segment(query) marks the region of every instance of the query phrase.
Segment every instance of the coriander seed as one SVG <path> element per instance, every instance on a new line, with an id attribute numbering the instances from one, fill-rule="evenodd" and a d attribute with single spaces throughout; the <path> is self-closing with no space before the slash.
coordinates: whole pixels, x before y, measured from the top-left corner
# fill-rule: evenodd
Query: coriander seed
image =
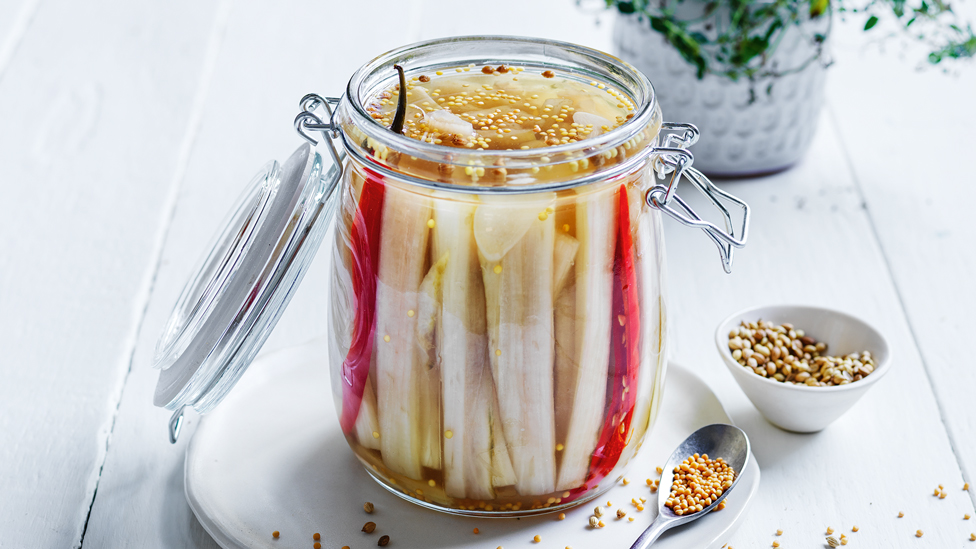
<path id="1" fill-rule="evenodd" d="M 379 538 L 377 545 L 380 546 L 385 546 L 389 544 L 390 540 L 390 536 L 388 535 L 384 535 Z"/>
<path id="2" fill-rule="evenodd" d="M 367 534 L 371 533 L 375 530 L 376 526 L 377 525 L 373 522 L 369 522 L 365 523 L 361 531 L 367 533 Z"/>
<path id="3" fill-rule="evenodd" d="M 373 513 L 374 509 L 374 505 L 370 502 L 366 502 L 363 507 L 364 507 L 364 511 L 369 514 Z"/>

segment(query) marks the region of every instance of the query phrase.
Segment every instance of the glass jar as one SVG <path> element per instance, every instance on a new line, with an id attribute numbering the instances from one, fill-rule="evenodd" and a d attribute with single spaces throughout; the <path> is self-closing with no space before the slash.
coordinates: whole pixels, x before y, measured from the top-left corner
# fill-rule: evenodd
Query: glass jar
<path id="1" fill-rule="evenodd" d="M 460 515 L 518 516 L 555 511 L 599 496 L 617 481 L 645 439 L 660 406 L 666 368 L 667 319 L 662 211 L 706 232 L 719 247 L 726 270 L 731 269 L 732 249 L 745 243 L 749 207 L 720 190 L 693 169 L 688 147 L 698 138 L 694 126 L 664 123 L 647 77 L 612 56 L 573 44 L 514 37 L 461 37 L 424 42 L 383 54 L 354 74 L 341 100 L 307 95 L 294 125 L 301 135 L 316 144 L 310 132 L 319 131 L 335 166 L 325 173 L 319 155 L 301 149 L 281 168 L 269 167 L 243 201 L 198 275 L 187 287 L 161 341 L 156 361 L 163 367 L 156 402 L 171 409 L 211 407 L 228 391 L 269 333 L 335 211 L 329 326 L 331 383 L 340 427 L 356 456 L 378 482 L 392 492 L 421 505 Z M 576 80 L 601 83 L 630 100 L 633 114 L 619 127 L 580 141 L 527 150 L 476 150 L 425 143 L 388 130 L 367 113 L 367 102 L 395 83 L 394 63 L 407 67 L 408 76 L 488 65 L 516 66 L 531 71 L 554 71 Z M 674 192 L 685 176 L 723 212 L 728 233 L 698 217 Z M 257 253 L 249 272 L 270 274 L 233 283 L 234 270 L 253 261 L 237 257 Z M 743 207 L 742 229 L 735 231 L 725 201 Z M 207 357 L 198 361 L 180 356 L 196 347 Z M 208 337 L 206 326 L 226 326 L 232 328 Z M 190 363 L 187 371 L 167 373 L 178 362 Z M 171 438 L 176 438 L 181 414 L 171 422 Z M 271 215 L 268 200 L 287 203 Z M 266 224 L 268 246 L 256 245 Z"/>

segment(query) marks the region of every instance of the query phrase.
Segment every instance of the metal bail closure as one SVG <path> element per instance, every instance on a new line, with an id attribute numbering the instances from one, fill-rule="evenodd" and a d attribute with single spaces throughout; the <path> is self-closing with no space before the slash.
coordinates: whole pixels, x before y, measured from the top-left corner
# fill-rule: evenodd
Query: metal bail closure
<path id="1" fill-rule="evenodd" d="M 717 246 L 725 272 L 731 274 L 734 248 L 743 248 L 748 238 L 750 208 L 744 201 L 720 189 L 699 171 L 693 168 L 693 155 L 685 149 L 697 142 L 700 132 L 694 125 L 664 122 L 661 130 L 665 137 L 662 147 L 656 147 L 649 152 L 651 165 L 661 180 L 670 174 L 670 180 L 667 185 L 657 184 L 647 191 L 645 199 L 650 207 L 661 210 L 685 225 L 702 229 Z M 684 175 L 724 215 L 725 231 L 714 224 L 703 219 L 675 192 Z M 731 215 L 721 200 L 723 199 L 742 209 L 742 222 L 737 236 Z"/>
<path id="2" fill-rule="evenodd" d="M 168 425 L 171 442 L 175 442 L 182 425 L 182 411 L 187 405 L 203 413 L 213 408 L 235 384 L 269 336 L 300 282 L 331 223 L 334 207 L 332 197 L 339 179 L 340 167 L 334 165 L 324 177 L 322 157 L 304 142 L 283 165 L 270 161 L 249 184 L 181 294 L 157 344 L 153 367 L 161 369 L 153 404 L 176 411 Z"/>

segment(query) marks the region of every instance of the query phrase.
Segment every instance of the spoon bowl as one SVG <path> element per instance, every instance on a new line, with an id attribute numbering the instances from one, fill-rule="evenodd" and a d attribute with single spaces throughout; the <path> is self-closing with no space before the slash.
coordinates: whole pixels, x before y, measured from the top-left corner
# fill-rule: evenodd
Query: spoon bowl
<path id="1" fill-rule="evenodd" d="M 664 531 L 700 518 L 711 511 L 733 491 L 748 463 L 750 452 L 750 443 L 746 434 L 740 429 L 734 426 L 725 424 L 714 424 L 700 428 L 689 436 L 674 450 L 663 469 L 658 490 L 658 515 L 631 547 L 631 549 L 647 549 Z M 721 458 L 736 472 L 732 485 L 723 492 L 722 496 L 699 512 L 677 516 L 666 504 L 674 478 L 674 470 L 687 458 L 695 454 L 707 455 L 712 459 Z"/>

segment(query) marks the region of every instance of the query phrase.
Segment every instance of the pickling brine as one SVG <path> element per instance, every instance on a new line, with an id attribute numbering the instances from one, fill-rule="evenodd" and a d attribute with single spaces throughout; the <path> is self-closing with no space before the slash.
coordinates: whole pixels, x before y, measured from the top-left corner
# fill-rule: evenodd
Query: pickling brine
<path id="1" fill-rule="evenodd" d="M 395 169 L 438 174 L 443 187 L 428 189 L 402 183 L 368 163 L 350 162 L 342 183 L 334 245 L 331 326 L 332 384 L 342 431 L 371 474 L 387 487 L 435 507 L 470 513 L 515 514 L 559 508 L 597 495 L 614 484 L 639 447 L 659 405 L 664 372 L 663 244 L 659 212 L 643 207 L 650 172 L 643 166 L 576 188 L 514 194 L 461 192 L 470 185 L 514 186 L 529 178 L 534 184 L 587 175 L 627 159 L 629 147 L 595 149 L 588 154 L 553 161 L 542 154 L 537 165 L 509 170 L 502 157 L 464 169 L 448 169 L 389 149 L 370 137 L 360 143 L 370 157 Z M 632 115 L 633 99 L 608 86 L 530 67 L 464 67 L 410 76 L 403 135 L 450 150 L 541 150 L 593 139 L 625 123 Z M 365 105 L 372 118 L 387 127 L 394 119 L 400 86 L 381 88 Z M 654 135 L 646 130 L 632 140 L 633 149 Z"/>

